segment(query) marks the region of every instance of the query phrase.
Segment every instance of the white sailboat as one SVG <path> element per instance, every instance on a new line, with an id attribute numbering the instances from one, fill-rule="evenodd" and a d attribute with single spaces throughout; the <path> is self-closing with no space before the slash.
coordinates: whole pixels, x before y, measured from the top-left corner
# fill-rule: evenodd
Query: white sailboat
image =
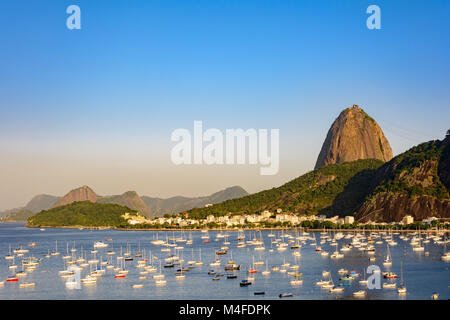
<path id="1" fill-rule="evenodd" d="M 270 275 L 271 271 L 268 269 L 267 258 L 266 261 L 266 269 L 264 271 L 263 270 L 261 274 L 264 276 L 266 276 Z"/>
<path id="2" fill-rule="evenodd" d="M 166 280 L 164 280 L 164 275 L 162 273 L 161 264 L 161 260 L 160 262 L 160 273 L 158 275 L 154 275 L 153 277 L 156 281 L 155 282 L 156 286 L 162 286 L 167 284 Z"/>
<path id="3" fill-rule="evenodd" d="M 3 258 L 5 258 L 5 260 L 12 260 L 14 259 L 14 255 L 11 254 L 11 245 L 9 245 L 9 254 Z"/>
<path id="4" fill-rule="evenodd" d="M 413 251 L 418 252 L 422 252 L 424 251 L 424 247 L 421 244 L 421 237 L 419 232 L 418 243 L 417 245 L 413 247 Z"/>
<path id="5" fill-rule="evenodd" d="M 389 247 L 389 244 L 387 244 L 387 254 L 386 258 L 383 262 L 383 265 L 386 266 L 390 266 L 392 265 L 392 261 Z"/>
<path id="6" fill-rule="evenodd" d="M 397 289 L 398 293 L 401 294 L 405 294 L 407 291 L 406 287 L 404 283 L 403 277 L 403 273 L 402 262 L 401 264 L 401 284 Z"/>
<path id="7" fill-rule="evenodd" d="M 55 251 L 54 251 L 50 254 L 53 256 L 57 256 L 61 253 L 58 252 L 57 243 L 57 239 L 55 242 Z"/>

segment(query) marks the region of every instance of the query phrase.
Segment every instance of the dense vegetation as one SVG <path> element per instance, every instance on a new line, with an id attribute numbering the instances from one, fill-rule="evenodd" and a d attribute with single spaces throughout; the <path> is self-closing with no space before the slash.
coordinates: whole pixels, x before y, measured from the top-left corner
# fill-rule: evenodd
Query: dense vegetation
<path id="1" fill-rule="evenodd" d="M 115 204 L 109 204 L 93 203 L 89 201 L 80 201 L 51 209 L 42 211 L 28 219 L 28 226 L 83 226 L 98 227 L 102 226 L 121 227 L 127 226 L 127 221 L 120 216 L 126 213 L 136 213 L 136 211 L 126 207 Z"/>
<path id="2" fill-rule="evenodd" d="M 369 197 L 370 198 L 378 193 L 383 192 L 406 193 L 410 196 L 430 195 L 440 199 L 449 199 L 449 194 L 447 189 L 440 179 L 438 173 L 438 164 L 444 156 L 448 154 L 448 148 L 441 141 L 437 140 L 420 144 L 394 158 L 383 166 L 386 167 L 385 174 L 380 182 Z M 436 164 L 428 169 L 428 172 L 417 173 L 418 169 L 427 161 L 432 161 Z M 424 179 L 424 175 L 429 176 L 432 180 L 432 184 L 425 186 L 421 184 Z M 415 175 L 421 176 L 415 179 Z M 414 179 L 418 180 L 415 183 Z M 383 171 L 384 168 L 379 169 Z"/>
<path id="3" fill-rule="evenodd" d="M 329 165 L 303 175 L 279 187 L 264 191 L 244 197 L 230 200 L 205 208 L 194 208 L 189 211 L 189 217 L 194 218 L 204 218 L 209 215 L 221 216 L 231 212 L 235 214 L 248 213 L 246 214 L 259 213 L 265 210 L 273 210 L 280 208 L 286 211 L 305 214 L 348 215 L 353 213 L 364 199 L 370 186 L 370 182 L 376 171 L 384 162 L 374 159 L 366 159 L 346 163 Z"/>

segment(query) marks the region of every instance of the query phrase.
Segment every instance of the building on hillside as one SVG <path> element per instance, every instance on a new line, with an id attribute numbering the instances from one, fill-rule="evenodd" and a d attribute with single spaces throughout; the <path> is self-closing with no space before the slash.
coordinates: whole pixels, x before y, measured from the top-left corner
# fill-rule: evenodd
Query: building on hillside
<path id="1" fill-rule="evenodd" d="M 354 222 L 355 221 L 353 216 L 345 216 L 344 221 L 345 224 L 353 224 Z"/>
<path id="2" fill-rule="evenodd" d="M 402 224 L 406 224 L 405 225 L 414 223 L 414 219 L 413 217 L 409 215 L 405 215 L 401 221 Z"/>
<path id="3" fill-rule="evenodd" d="M 266 210 L 264 210 L 261 215 L 262 215 L 263 218 L 270 218 L 271 215 L 272 217 L 272 213 L 270 211 Z"/>
<path id="4" fill-rule="evenodd" d="M 440 220 L 438 218 L 434 217 L 430 217 L 425 219 L 424 220 L 423 218 L 422 223 L 429 225 L 431 225 L 432 222 L 436 220 Z"/>

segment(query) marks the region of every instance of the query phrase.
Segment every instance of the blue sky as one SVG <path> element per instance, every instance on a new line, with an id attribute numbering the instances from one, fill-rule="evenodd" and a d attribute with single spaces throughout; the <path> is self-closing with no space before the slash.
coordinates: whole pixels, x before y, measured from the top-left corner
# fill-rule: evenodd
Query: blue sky
<path id="1" fill-rule="evenodd" d="M 249 0 L 74 1 L 41 1 L 3 0 L 0 4 L 0 161 L 1 168 L 0 209 L 21 205 L 34 195 L 41 193 L 62 194 L 76 186 L 87 184 L 100 194 L 115 194 L 130 190 L 151 196 L 192 195 L 208 194 L 231 185 L 240 185 L 252 192 L 278 185 L 312 169 L 328 129 L 341 110 L 356 103 L 378 121 L 397 154 L 423 141 L 442 138 L 450 123 L 450 49 L 450 1 L 350 1 L 277 1 Z M 192 129 L 194 120 L 203 120 L 204 126 L 218 128 L 280 128 L 280 173 L 274 176 L 259 177 L 259 167 L 176 167 L 170 162 L 171 132 L 178 127 Z M 75 3 L 81 7 L 81 30 L 67 30 L 66 7 Z M 366 29 L 366 9 L 371 3 L 381 7 L 381 30 Z"/>

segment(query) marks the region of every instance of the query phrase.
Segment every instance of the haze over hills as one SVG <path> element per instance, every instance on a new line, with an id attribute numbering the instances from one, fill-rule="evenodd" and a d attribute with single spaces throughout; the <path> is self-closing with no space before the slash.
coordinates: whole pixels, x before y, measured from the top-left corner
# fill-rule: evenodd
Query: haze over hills
<path id="1" fill-rule="evenodd" d="M 241 197 L 249 194 L 240 186 L 233 186 L 207 196 L 201 197 L 172 197 L 167 199 L 155 198 L 144 196 L 142 198 L 151 212 L 156 216 L 160 216 L 166 213 L 172 214 L 198 207 L 203 207 L 208 204 L 215 204 L 227 200 Z"/>
<path id="2" fill-rule="evenodd" d="M 38 212 L 52 207 L 60 198 L 60 197 L 45 194 L 41 194 L 34 197 L 23 207 L 11 209 L 6 211 L 0 212 L 0 217 L 8 217 L 8 220 L 15 221 L 24 221 L 30 216 Z"/>
<path id="3" fill-rule="evenodd" d="M 378 159 L 384 161 L 388 161 L 392 159 L 392 150 L 388 141 L 376 121 L 372 118 L 357 105 L 353 106 L 342 111 L 329 130 L 316 162 L 315 169 L 331 164 L 348 162 L 360 159 Z"/>
<path id="4" fill-rule="evenodd" d="M 95 211 L 97 206 L 82 205 L 66 207 L 74 202 L 107 203 L 121 206 L 121 210 L 126 207 L 151 217 L 160 216 L 166 213 L 177 213 L 188 210 L 190 218 L 204 218 L 210 214 L 218 216 L 230 213 L 250 214 L 281 208 L 285 212 L 310 215 L 315 214 L 330 216 L 341 216 L 354 215 L 358 222 L 386 222 L 399 221 L 406 215 L 412 215 L 416 221 L 429 217 L 450 218 L 450 129 L 443 141 L 436 140 L 423 143 L 393 158 L 391 149 L 379 126 L 359 106 L 355 106 L 344 110 L 333 124 L 322 147 L 315 169 L 278 187 L 249 195 L 243 188 L 234 186 L 205 197 L 173 197 L 166 199 L 139 196 L 135 191 L 128 191 L 121 195 L 99 197 L 93 190 L 86 186 L 72 190 L 60 199 L 55 198 L 56 203 L 51 206 L 59 208 L 61 203 L 65 209 L 57 210 L 60 214 L 68 208 L 88 208 Z M 36 199 L 35 204 L 51 203 L 53 199 L 49 196 Z M 32 211 L 21 211 L 17 213 L 22 217 Z M 73 213 L 79 219 L 81 215 Z"/>
<path id="5" fill-rule="evenodd" d="M 41 194 L 41 195 L 34 196 L 24 208 L 33 212 L 38 212 L 42 210 L 47 209 L 53 206 L 60 198 L 61 197 L 45 194 Z"/>
<path id="6" fill-rule="evenodd" d="M 128 207 L 135 210 L 148 217 L 153 217 L 154 215 L 149 209 L 145 203 L 139 195 L 134 191 L 128 191 L 120 195 L 107 196 L 98 198 L 97 202 L 102 203 L 106 203 L 117 204 L 123 206 Z"/>
<path id="7" fill-rule="evenodd" d="M 34 214 L 43 210 L 54 208 L 81 201 L 89 201 L 95 203 L 106 203 L 115 204 L 133 209 L 148 217 L 162 216 L 167 213 L 173 214 L 190 209 L 197 206 L 203 206 L 207 204 L 212 204 L 234 198 L 243 196 L 248 194 L 243 188 L 236 186 L 225 189 L 208 196 L 196 197 L 186 197 L 178 196 L 165 199 L 145 196 L 141 197 L 134 191 L 128 191 L 120 195 L 102 196 L 96 194 L 94 190 L 87 186 L 83 186 L 72 190 L 62 197 L 47 195 L 39 195 L 35 197 L 24 207 L 17 208 L 8 210 L 0 213 L 0 217 L 7 221 L 25 221 Z"/>

